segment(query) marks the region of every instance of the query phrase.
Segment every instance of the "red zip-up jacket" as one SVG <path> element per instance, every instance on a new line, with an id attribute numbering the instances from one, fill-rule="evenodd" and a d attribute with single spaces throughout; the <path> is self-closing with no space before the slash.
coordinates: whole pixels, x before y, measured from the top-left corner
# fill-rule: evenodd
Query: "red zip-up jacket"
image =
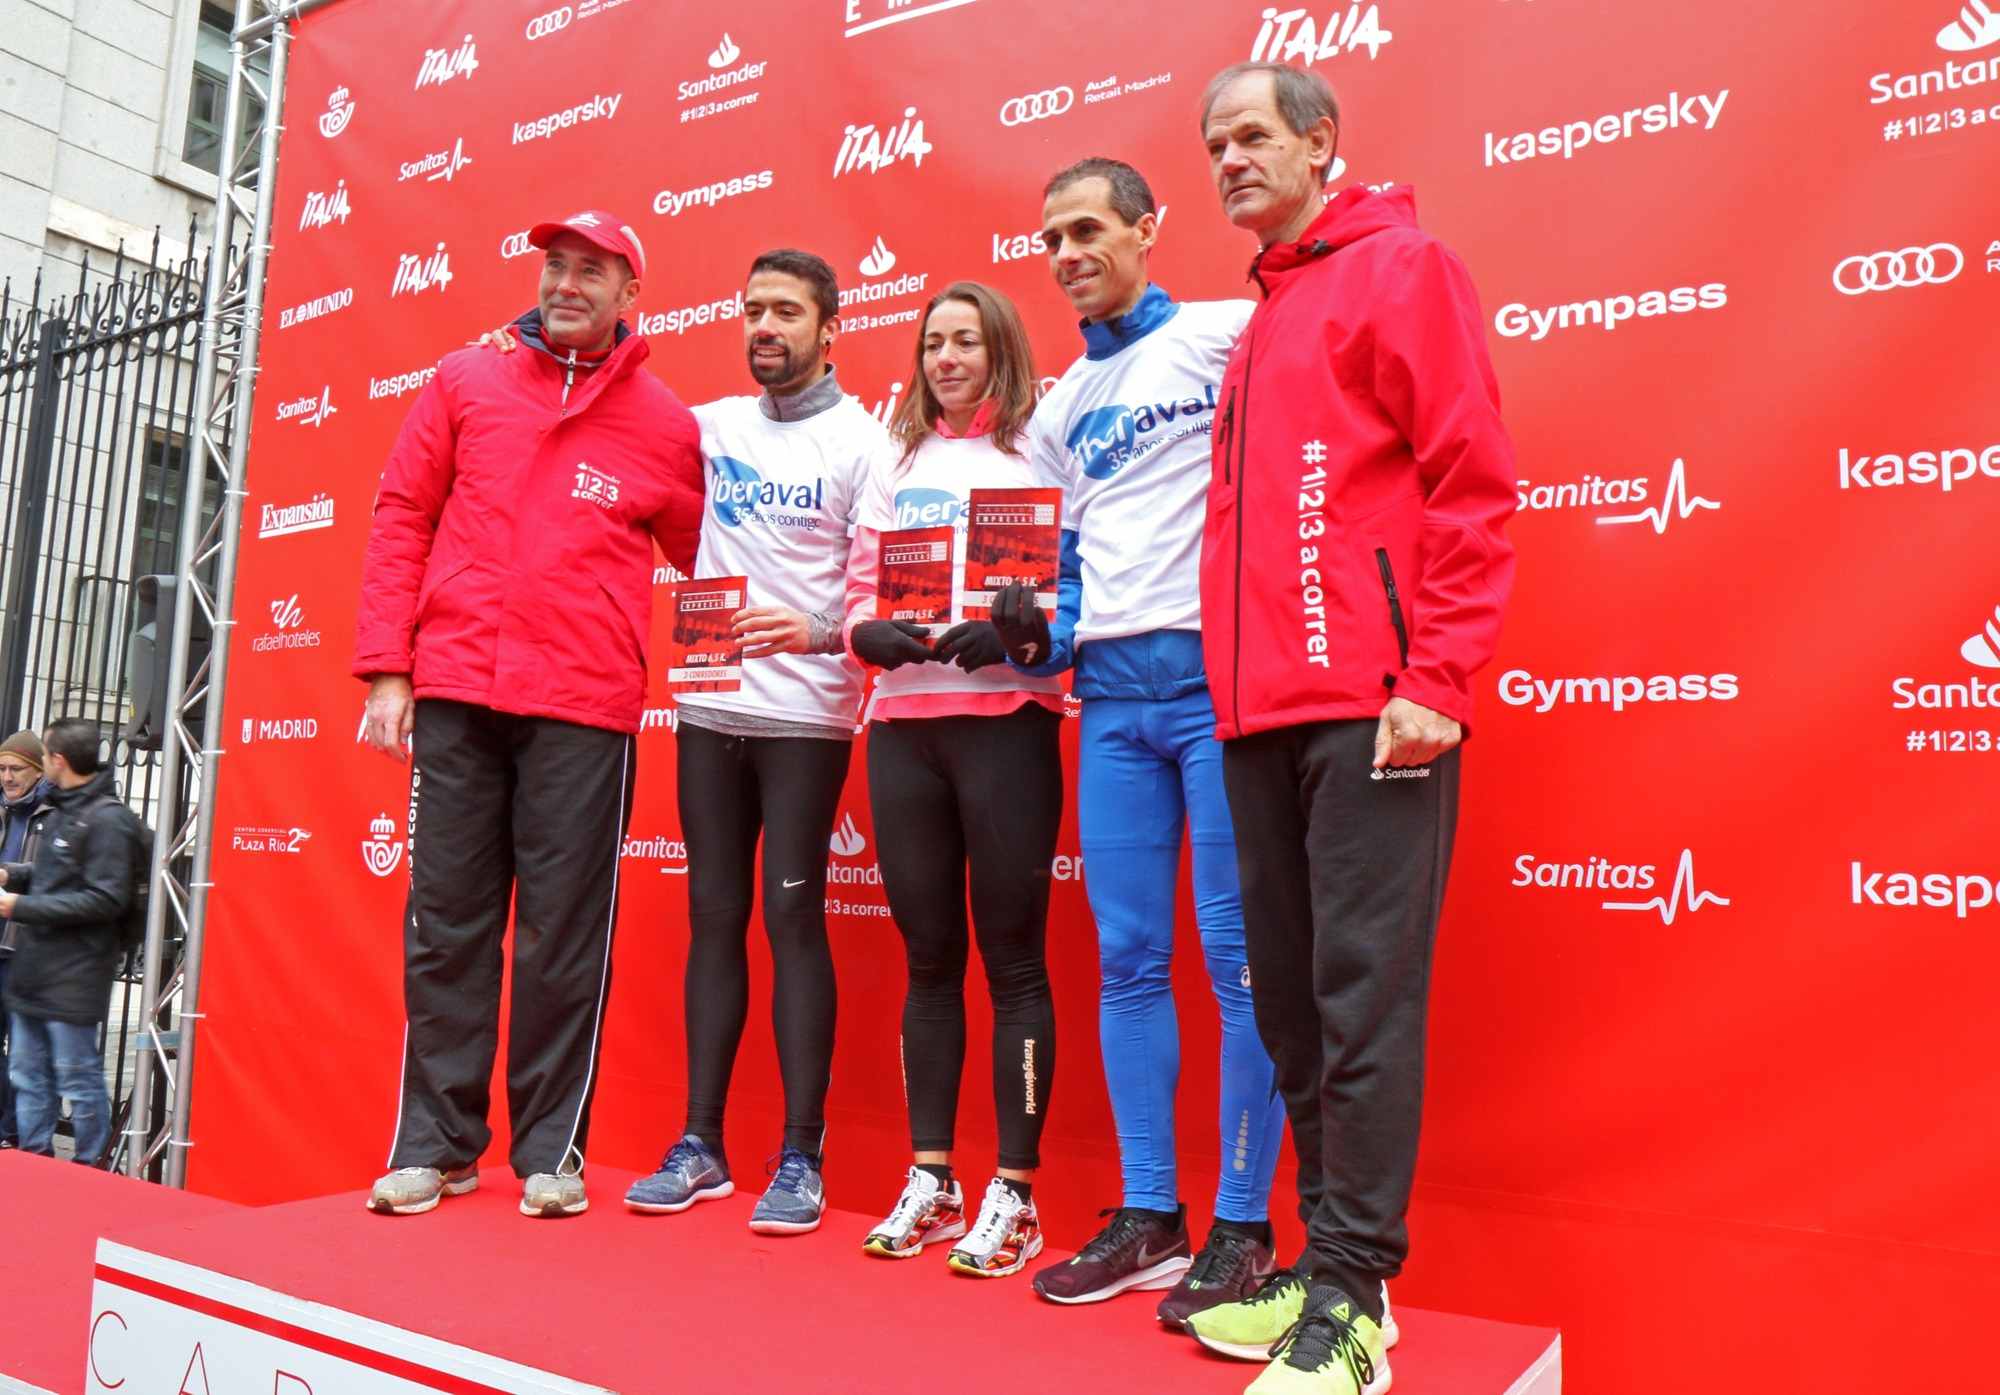
<path id="1" fill-rule="evenodd" d="M 410 674 L 416 697 L 447 699 L 614 730 L 639 730 L 652 600 L 655 539 L 670 564 L 691 575 L 704 498 L 698 426 L 676 395 L 642 366 L 650 351 L 643 337 L 626 333 L 596 368 L 572 367 L 539 345 L 538 315 L 518 325 L 527 349 L 504 355 L 477 348 L 447 354 L 413 406 L 386 464 L 365 554 L 353 674 Z"/>
<path id="2" fill-rule="evenodd" d="M 1221 740 L 1314 721 L 1377 717 L 1390 696 L 1400 696 L 1471 725 L 1471 676 L 1493 655 L 1515 560 L 1501 529 L 1516 505 L 1514 451 L 1503 426 L 1476 293 L 1459 258 L 1416 226 L 1411 192 L 1343 190 L 1298 241 L 1266 247 L 1251 270 L 1264 296 L 1230 357 L 1215 431 L 1201 574 L 1205 657 Z"/>

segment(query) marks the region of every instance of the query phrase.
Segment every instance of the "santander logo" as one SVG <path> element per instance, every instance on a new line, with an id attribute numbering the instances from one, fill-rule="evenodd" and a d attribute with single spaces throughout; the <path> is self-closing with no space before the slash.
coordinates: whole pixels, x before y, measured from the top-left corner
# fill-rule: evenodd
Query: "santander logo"
<path id="1" fill-rule="evenodd" d="M 731 38 L 729 34 L 725 32 L 716 48 L 707 56 L 708 67 L 716 70 L 727 68 L 741 57 L 741 51 Z"/>
<path id="2" fill-rule="evenodd" d="M 863 275 L 869 277 L 879 277 L 885 275 L 895 267 L 897 260 L 895 254 L 887 247 L 882 237 L 878 234 L 870 251 L 859 264 L 859 268 Z"/>
<path id="3" fill-rule="evenodd" d="M 1951 52 L 1972 52 L 2000 43 L 2000 15 L 1983 0 L 1965 0 L 1956 17 L 1939 31 L 1935 42 L 1940 49 Z"/>
<path id="4" fill-rule="evenodd" d="M 830 851 L 841 857 L 855 857 L 861 854 L 867 846 L 865 837 L 859 830 L 851 813 L 843 815 L 842 824 L 834 831 L 829 844 Z"/>
<path id="5" fill-rule="evenodd" d="M 1987 619 L 1981 631 L 1968 638 L 1961 647 L 1961 655 L 1967 662 L 1979 667 L 2000 669 L 2000 606 L 1996 606 L 1993 616 Z"/>

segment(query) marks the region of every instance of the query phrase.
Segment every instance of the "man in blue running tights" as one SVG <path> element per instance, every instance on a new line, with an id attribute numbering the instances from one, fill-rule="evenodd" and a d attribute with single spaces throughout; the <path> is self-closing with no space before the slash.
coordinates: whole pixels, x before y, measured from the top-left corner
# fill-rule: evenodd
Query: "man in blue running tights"
<path id="1" fill-rule="evenodd" d="M 1087 888 L 1101 943 L 1101 1050 L 1117 1127 L 1124 1186 L 1123 1204 L 1075 1258 L 1038 1272 L 1035 1292 L 1056 1303 L 1096 1302 L 1132 1289 L 1169 1289 L 1157 1316 L 1175 1327 L 1203 1308 L 1245 1297 L 1274 1267 L 1267 1204 L 1285 1113 L 1254 1021 L 1232 831 L 1202 654 L 1198 571 L 1218 388 L 1232 346 L 1253 308 L 1249 301 L 1179 303 L 1148 281 L 1148 256 L 1159 230 L 1153 195 L 1138 171 L 1118 161 L 1092 157 L 1060 171 L 1046 185 L 1042 235 L 1056 282 L 1081 316 L 1086 350 L 1041 401 L 1030 425 L 1030 457 L 1041 479 L 1064 489 L 1060 604 L 1052 625 L 1025 586 L 998 595 L 994 617 L 1015 666 L 1038 677 L 1075 667 L 1074 692 L 1082 701 L 1079 813 Z M 1181 1056 L 1170 976 L 1179 858 L 1184 829 L 1191 831 L 1196 920 L 1222 1022 L 1220 1179 L 1213 1226 L 1199 1255 L 1193 1255 L 1176 1183 L 1174 1104 Z"/>

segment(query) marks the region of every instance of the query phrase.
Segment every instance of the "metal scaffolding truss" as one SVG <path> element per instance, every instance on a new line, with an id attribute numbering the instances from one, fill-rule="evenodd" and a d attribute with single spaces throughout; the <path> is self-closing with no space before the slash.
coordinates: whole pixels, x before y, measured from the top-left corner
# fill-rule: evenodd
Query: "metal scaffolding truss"
<path id="1" fill-rule="evenodd" d="M 231 67 L 224 113 L 213 235 L 194 398 L 195 420 L 176 557 L 178 589 L 169 649 L 168 694 L 160 787 L 170 795 L 186 780 L 187 799 L 163 814 L 156 843 L 144 950 L 141 1014 L 130 1121 L 120 1148 L 123 1170 L 134 1176 L 155 1176 L 176 1188 L 186 1184 L 192 1083 L 201 1014 L 199 1002 L 214 823 L 214 796 L 221 757 L 222 709 L 234 623 L 233 597 L 278 154 L 283 118 L 286 65 L 294 20 L 332 0 L 236 0 Z M 197 608 L 213 633 L 207 656 L 190 669 L 190 639 Z M 245 129 L 252 102 L 261 102 L 261 120 Z M 221 508 L 208 509 L 209 490 L 221 490 Z M 247 243 L 247 255 L 227 255 L 239 239 Z M 182 952 L 170 964 L 167 948 L 178 939 Z"/>

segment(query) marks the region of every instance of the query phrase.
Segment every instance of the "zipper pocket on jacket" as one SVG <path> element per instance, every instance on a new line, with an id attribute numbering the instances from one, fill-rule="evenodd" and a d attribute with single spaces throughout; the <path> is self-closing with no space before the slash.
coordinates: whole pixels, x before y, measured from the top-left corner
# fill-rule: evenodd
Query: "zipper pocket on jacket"
<path id="1" fill-rule="evenodd" d="M 1375 553 L 1391 620 L 1397 639 L 1400 667 L 1407 668 L 1409 659 L 1409 644 L 1406 623 L 1400 606 L 1398 593 L 1388 553 L 1386 548 L 1376 548 Z"/>
<path id="2" fill-rule="evenodd" d="M 1225 403 L 1220 425 L 1221 454 L 1223 467 L 1223 484 L 1231 484 L 1234 475 L 1231 458 L 1235 442 L 1234 433 L 1234 408 L 1237 389 L 1233 387 Z"/>

